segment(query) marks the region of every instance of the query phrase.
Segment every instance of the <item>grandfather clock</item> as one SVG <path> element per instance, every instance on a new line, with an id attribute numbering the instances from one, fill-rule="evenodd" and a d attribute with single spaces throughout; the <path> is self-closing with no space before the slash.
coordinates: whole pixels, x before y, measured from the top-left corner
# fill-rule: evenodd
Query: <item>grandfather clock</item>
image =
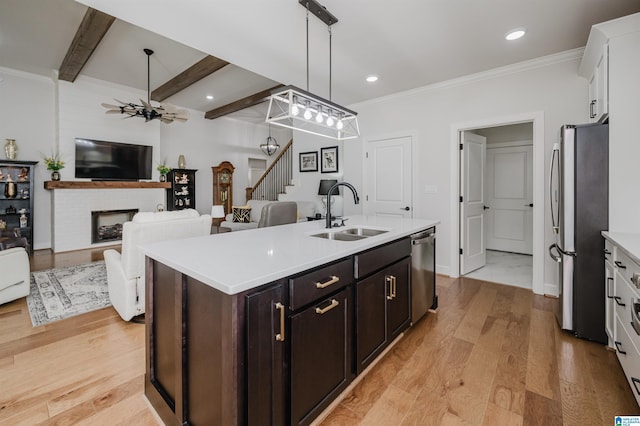
<path id="1" fill-rule="evenodd" d="M 235 169 L 233 165 L 227 161 L 223 161 L 218 166 L 212 167 L 213 179 L 213 205 L 223 205 L 224 209 L 225 215 L 231 213 L 233 201 L 232 199 L 233 187 L 233 173 Z"/>

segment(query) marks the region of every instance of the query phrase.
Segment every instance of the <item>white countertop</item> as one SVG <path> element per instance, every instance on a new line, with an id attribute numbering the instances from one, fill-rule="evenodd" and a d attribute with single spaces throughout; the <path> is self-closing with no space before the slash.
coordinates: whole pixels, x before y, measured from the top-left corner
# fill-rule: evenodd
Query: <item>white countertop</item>
<path id="1" fill-rule="evenodd" d="M 640 234 L 626 233 L 616 232 L 602 231 L 602 235 L 623 250 L 631 259 L 640 264 Z"/>
<path id="2" fill-rule="evenodd" d="M 302 222 L 294 224 L 217 234 L 178 240 L 171 240 L 144 245 L 140 248 L 148 256 L 227 294 L 236 294 L 377 246 L 437 225 L 439 221 L 427 219 L 412 219 L 366 216 L 350 216 L 344 227 L 331 229 L 337 231 L 359 226 L 365 226 L 369 228 L 388 230 L 389 232 L 355 241 L 338 241 L 308 236 L 325 231 L 325 220 Z"/>

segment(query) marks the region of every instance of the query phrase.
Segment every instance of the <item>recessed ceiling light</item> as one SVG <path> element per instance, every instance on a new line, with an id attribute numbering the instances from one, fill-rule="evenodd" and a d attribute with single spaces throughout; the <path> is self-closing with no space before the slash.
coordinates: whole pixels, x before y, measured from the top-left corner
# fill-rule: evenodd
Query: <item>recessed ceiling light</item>
<path id="1" fill-rule="evenodd" d="M 516 40 L 524 36 L 526 32 L 526 29 L 522 28 L 519 28 L 512 30 L 505 34 L 505 39 L 511 41 Z"/>
<path id="2" fill-rule="evenodd" d="M 377 81 L 379 77 L 376 75 L 369 75 L 371 76 L 367 76 L 366 79 L 367 82 L 372 83 Z"/>
<path id="3" fill-rule="evenodd" d="M 214 98 L 214 96 L 212 95 L 206 95 L 206 99 L 211 100 L 215 99 Z"/>

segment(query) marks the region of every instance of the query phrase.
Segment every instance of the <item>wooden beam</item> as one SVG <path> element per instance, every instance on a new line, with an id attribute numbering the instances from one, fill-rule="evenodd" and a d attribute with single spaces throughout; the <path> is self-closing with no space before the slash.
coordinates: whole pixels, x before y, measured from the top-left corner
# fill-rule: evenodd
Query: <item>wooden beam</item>
<path id="1" fill-rule="evenodd" d="M 189 68 L 151 92 L 151 99 L 157 102 L 160 102 L 166 99 L 207 76 L 215 72 L 230 63 L 213 56 L 207 56 Z"/>
<path id="2" fill-rule="evenodd" d="M 74 82 L 82 69 L 116 18 L 94 9 L 88 8 L 60 67 L 59 72 L 59 80 Z"/>
<path id="3" fill-rule="evenodd" d="M 284 86 L 285 85 L 280 84 L 273 87 L 228 104 L 209 111 L 205 113 L 205 119 L 215 119 L 241 110 L 258 104 L 264 101 L 271 93 L 274 90 Z"/>

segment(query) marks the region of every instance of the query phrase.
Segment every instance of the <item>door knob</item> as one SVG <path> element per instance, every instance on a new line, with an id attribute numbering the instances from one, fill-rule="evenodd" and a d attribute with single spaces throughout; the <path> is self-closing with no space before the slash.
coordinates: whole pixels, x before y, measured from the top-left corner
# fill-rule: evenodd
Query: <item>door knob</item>
<path id="1" fill-rule="evenodd" d="M 529 203 L 531 204 L 526 204 L 523 206 L 533 207 L 533 203 Z"/>
<path id="2" fill-rule="evenodd" d="M 401 210 L 409 211 L 410 209 L 410 207 L 408 206 L 404 206 L 406 207 L 401 207 Z"/>
<path id="3" fill-rule="evenodd" d="M 490 207 L 488 206 L 483 206 L 483 209 L 486 210 L 490 209 Z"/>

